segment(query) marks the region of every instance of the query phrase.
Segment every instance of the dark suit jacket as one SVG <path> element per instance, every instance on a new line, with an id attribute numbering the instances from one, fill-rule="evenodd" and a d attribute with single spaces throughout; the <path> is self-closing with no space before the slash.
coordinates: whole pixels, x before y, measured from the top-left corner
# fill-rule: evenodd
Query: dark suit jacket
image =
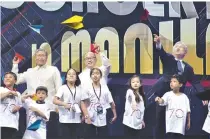
<path id="1" fill-rule="evenodd" d="M 156 49 L 156 50 L 159 55 L 163 65 L 163 75 L 159 80 L 157 83 L 159 84 L 158 86 L 162 84 L 163 85 L 167 84 L 165 83 L 170 83 L 171 76 L 178 73 L 177 61 L 176 61 L 174 56 L 172 54 L 166 53 L 162 46 L 161 49 Z M 182 88 L 181 89 L 182 93 L 184 90 L 185 86 L 187 82 L 190 82 L 196 90 L 196 92 L 200 92 L 204 90 L 202 86 L 200 85 L 200 81 L 198 80 L 196 80 L 193 69 L 189 64 L 183 61 L 184 65 L 185 65 L 184 69 L 184 73 L 182 74 L 184 83 Z M 163 86 L 161 88 L 163 87 L 163 89 L 157 89 L 160 90 L 156 92 L 155 95 L 160 97 L 167 92 L 162 92 L 167 90 L 169 91 L 171 90 L 166 89 L 165 90 Z"/>

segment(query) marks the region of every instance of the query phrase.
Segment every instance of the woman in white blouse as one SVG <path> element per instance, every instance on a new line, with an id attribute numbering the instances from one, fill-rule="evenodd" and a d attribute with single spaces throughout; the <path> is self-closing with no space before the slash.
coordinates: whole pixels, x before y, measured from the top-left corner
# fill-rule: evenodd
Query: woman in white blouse
<path id="1" fill-rule="evenodd" d="M 133 75 L 130 80 L 129 83 L 129 87 L 130 87 L 127 91 L 126 95 L 125 110 L 123 119 L 124 129 L 124 133 L 126 137 L 127 138 L 138 139 L 140 136 L 140 129 L 144 128 L 145 127 L 144 118 L 144 112 L 145 108 L 144 104 L 145 100 L 145 96 L 143 91 L 143 87 L 141 83 L 142 83 L 138 75 Z"/>

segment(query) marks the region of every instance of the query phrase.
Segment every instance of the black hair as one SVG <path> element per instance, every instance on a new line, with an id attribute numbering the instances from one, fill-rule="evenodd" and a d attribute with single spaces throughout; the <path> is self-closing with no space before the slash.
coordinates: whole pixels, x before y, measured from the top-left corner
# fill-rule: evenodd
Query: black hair
<path id="1" fill-rule="evenodd" d="M 71 68 L 70 69 L 69 68 L 67 72 L 66 72 L 64 84 L 67 84 L 67 79 L 66 81 L 67 75 L 68 73 L 71 69 L 75 71 L 76 75 L 76 77 L 75 86 L 79 86 L 81 83 L 80 79 L 79 78 L 78 73 L 75 69 Z"/>
<path id="2" fill-rule="evenodd" d="M 138 91 L 139 93 L 138 95 L 137 92 L 135 92 L 131 85 L 131 80 L 134 78 L 139 78 L 141 84 L 142 82 L 142 81 L 138 75 L 133 75 L 129 80 L 129 88 L 134 91 L 132 92 L 134 93 L 136 102 L 139 103 L 141 100 L 139 96 L 139 94 L 142 96 L 144 103 L 145 106 L 146 102 L 144 91 L 143 86 L 141 85 Z"/>
<path id="3" fill-rule="evenodd" d="M 48 95 L 48 89 L 44 86 L 40 86 L 36 88 L 36 93 L 39 91 L 45 91 L 46 95 Z"/>
<path id="4" fill-rule="evenodd" d="M 17 82 L 17 76 L 14 72 L 8 71 L 10 72 L 6 72 L 4 75 L 4 77 L 8 74 L 12 75 L 15 79 Z"/>
<path id="5" fill-rule="evenodd" d="M 102 76 L 102 71 L 98 68 L 93 68 L 92 70 L 91 68 L 90 74 L 90 78 L 92 74 L 94 70 L 95 70 L 99 71 L 101 78 Z"/>
<path id="6" fill-rule="evenodd" d="M 181 84 L 183 84 L 184 83 L 183 78 L 183 76 L 178 74 L 176 74 L 172 76 L 171 79 L 177 79 L 177 81 Z"/>
<path id="7" fill-rule="evenodd" d="M 2 86 L 5 87 L 7 86 L 5 85 L 3 79 L 4 81 L 4 77 L 8 74 L 12 75 L 14 78 L 16 82 L 17 80 L 17 76 L 14 72 L 8 71 L 10 72 L 5 72 L 4 76 L 3 74 L 2 82 Z M 13 89 L 16 90 L 17 86 L 18 85 L 14 84 Z"/>

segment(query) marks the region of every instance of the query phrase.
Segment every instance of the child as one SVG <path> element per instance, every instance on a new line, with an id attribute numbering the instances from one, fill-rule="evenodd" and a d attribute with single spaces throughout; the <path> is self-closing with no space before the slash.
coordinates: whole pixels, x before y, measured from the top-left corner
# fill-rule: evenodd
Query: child
<path id="1" fill-rule="evenodd" d="M 38 86 L 36 90 L 36 96 L 37 100 L 35 101 L 31 99 L 32 95 L 26 95 L 22 97 L 22 101 L 26 110 L 27 116 L 27 128 L 23 137 L 23 139 L 46 139 L 46 122 L 49 120 L 50 110 L 45 102 L 45 100 L 48 94 L 48 92 L 47 88 L 43 86 Z M 41 122 L 40 126 L 37 127 L 37 131 L 35 128 L 34 130 L 28 129 L 28 128 L 32 126 L 34 122 L 38 121 L 36 120 L 41 120 Z"/>
<path id="2" fill-rule="evenodd" d="M 17 131 L 19 126 L 19 109 L 20 109 L 22 105 L 21 100 L 21 96 L 19 92 L 18 93 L 14 87 L 17 80 L 17 77 L 15 73 L 11 72 L 6 72 L 4 75 L 3 84 L 4 82 L 4 87 L 0 87 L 0 101 L 0 119 L 1 135 L 1 139 L 12 139 L 12 138 Z"/>
<path id="3" fill-rule="evenodd" d="M 77 74 L 76 70 L 75 70 L 71 68 L 67 71 L 65 79 L 67 79 L 66 80 L 63 86 L 60 87 L 53 101 L 53 103 L 59 106 L 59 120 L 61 124 L 62 136 L 63 138 L 67 138 L 71 137 L 73 139 L 77 138 L 77 134 L 76 134 L 78 127 L 78 123 L 81 123 L 81 114 L 80 105 L 82 94 L 81 87 L 79 86 L 80 84 L 80 80 Z"/>
<path id="4" fill-rule="evenodd" d="M 140 132 L 139 130 L 145 127 L 144 118 L 143 120 L 145 107 L 144 104 L 145 100 L 145 96 L 143 91 L 143 87 L 140 80 L 139 76 L 135 75 L 133 76 L 132 76 L 129 82 L 129 87 L 131 88 L 127 90 L 126 97 L 125 110 L 123 119 L 124 129 L 125 136 L 128 138 L 137 139 L 139 138 L 139 134 Z"/>
<path id="5" fill-rule="evenodd" d="M 84 115 L 85 115 L 86 123 L 92 125 L 88 125 L 88 129 L 86 131 L 86 136 L 91 137 L 99 137 L 97 136 L 103 137 L 108 135 L 108 132 L 106 118 L 106 108 L 108 102 L 111 106 L 114 117 L 111 119 L 110 123 L 112 123 L 116 120 L 117 116 L 115 106 L 111 93 L 106 85 L 104 85 L 100 84 L 100 80 L 102 76 L 102 74 L 101 70 L 97 68 L 93 68 L 90 72 L 90 74 L 92 81 L 92 86 L 88 86 L 88 87 L 84 89 L 84 93 L 82 96 L 82 100 L 81 105 Z"/>
<path id="6" fill-rule="evenodd" d="M 209 139 L 210 139 L 210 103 L 209 101 L 208 108 L 208 114 L 206 118 L 205 122 L 202 129 L 209 134 Z"/>
<path id="7" fill-rule="evenodd" d="M 187 128 L 189 131 L 190 127 L 190 105 L 188 97 L 183 93 L 181 92 L 179 92 L 179 90 L 182 86 L 183 81 L 182 80 L 180 75 L 173 75 L 171 79 L 170 86 L 172 90 L 173 91 L 166 92 L 163 96 L 162 98 L 158 97 L 155 98 L 155 101 L 159 103 L 159 105 L 166 106 L 166 132 L 168 137 L 173 139 L 182 138 L 183 135 L 185 135 L 185 130 L 186 120 L 187 118 Z"/>

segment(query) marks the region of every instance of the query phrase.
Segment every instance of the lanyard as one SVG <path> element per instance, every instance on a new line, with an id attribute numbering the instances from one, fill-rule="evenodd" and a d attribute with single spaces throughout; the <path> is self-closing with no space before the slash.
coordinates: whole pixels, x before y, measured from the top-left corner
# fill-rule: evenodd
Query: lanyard
<path id="1" fill-rule="evenodd" d="M 100 91 L 99 96 L 97 95 L 94 87 L 92 83 L 92 85 L 93 89 L 95 94 L 98 99 L 98 101 L 100 101 L 101 93 L 101 84 L 100 87 Z"/>
<path id="2" fill-rule="evenodd" d="M 67 85 L 68 88 L 74 100 L 75 100 L 76 94 L 76 85 L 75 87 L 75 91 L 74 96 L 69 86 Z"/>

